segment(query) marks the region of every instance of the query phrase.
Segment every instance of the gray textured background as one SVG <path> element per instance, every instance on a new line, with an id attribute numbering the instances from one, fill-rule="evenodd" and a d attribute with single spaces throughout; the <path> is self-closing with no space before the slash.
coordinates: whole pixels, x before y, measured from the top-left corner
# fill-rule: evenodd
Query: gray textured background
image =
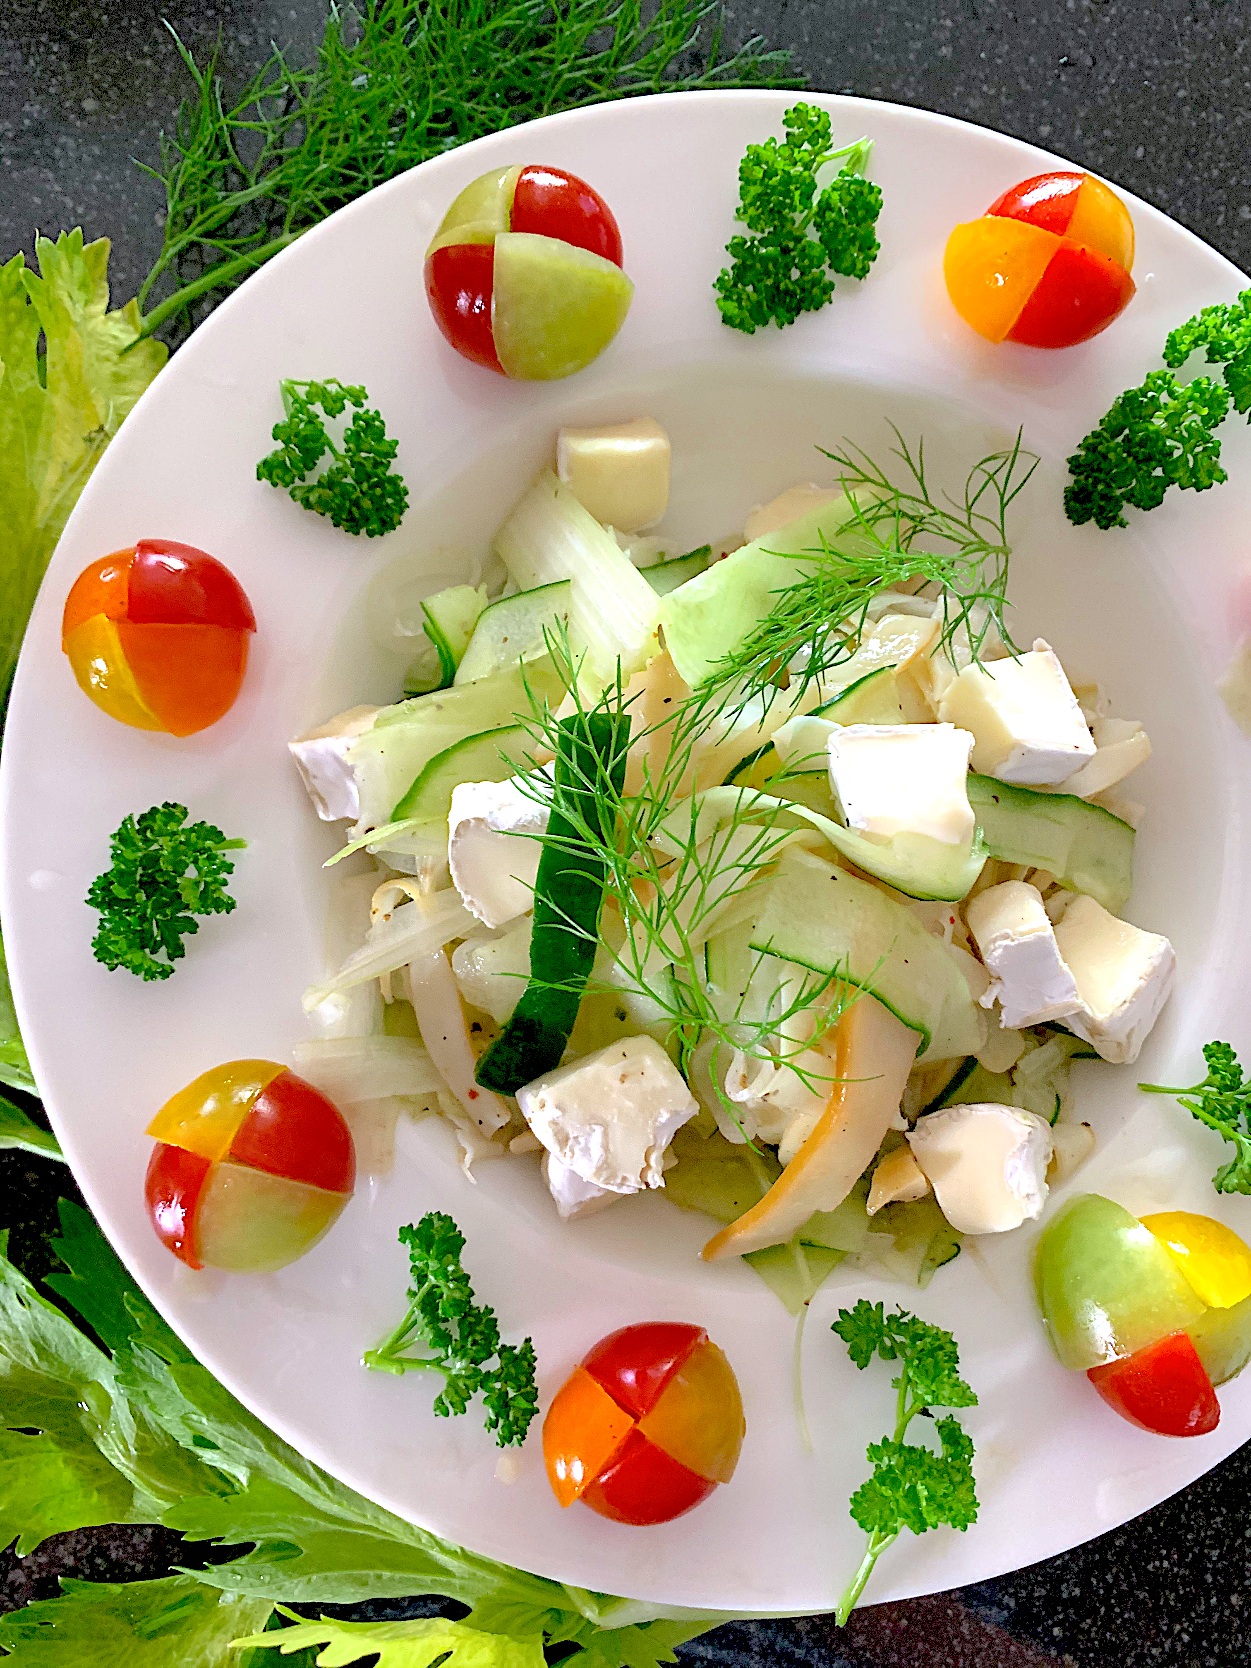
<path id="1" fill-rule="evenodd" d="M 974 0 L 944 5 L 918 0 L 738 0 L 726 7 L 732 39 L 761 33 L 771 45 L 789 47 L 813 86 L 934 108 L 1041 143 L 1132 190 L 1178 219 L 1246 269 L 1251 268 L 1251 57 L 1247 0 L 1041 0 L 1033 5 Z M 1212 1668 L 1245 1668 L 1251 1653 L 1251 1446 L 1186 1491 L 1121 1530 L 1046 1564 L 962 1591 L 858 1612 L 841 1635 L 825 1620 L 733 1626 L 683 1649 L 687 1660 L 746 1668 Z M 162 190 L 130 160 L 155 162 L 160 132 L 188 88 L 163 16 L 200 58 L 221 33 L 223 74 L 240 78 L 266 57 L 271 39 L 306 57 L 321 34 L 323 0 L 255 5 L 227 1 L 5 0 L 0 26 L 0 259 L 31 246 L 32 235 L 81 224 L 88 237 L 111 236 L 114 301 L 132 294 L 161 247 Z M 57 1573 L 114 1579 L 161 1573 L 187 1549 L 163 1531 L 114 1529 L 60 1536 L 23 1561 L 0 1552 L 0 1610 L 54 1592 Z M 62 1170 L 18 1155 L 0 1155 L 0 1220 L 13 1226 L 13 1253 L 35 1270 L 55 1193 L 66 1189 Z"/>

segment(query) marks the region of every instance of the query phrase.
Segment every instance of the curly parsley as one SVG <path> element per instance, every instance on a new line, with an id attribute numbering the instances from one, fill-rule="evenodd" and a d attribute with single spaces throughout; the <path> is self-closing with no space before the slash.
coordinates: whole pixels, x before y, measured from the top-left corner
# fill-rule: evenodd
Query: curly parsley
<path id="1" fill-rule="evenodd" d="M 973 1445 L 957 1419 L 949 1414 L 934 1421 L 941 1451 L 904 1440 L 910 1420 L 934 1407 L 972 1407 L 978 1398 L 959 1374 L 959 1352 L 954 1336 L 901 1309 L 886 1316 L 883 1304 L 860 1299 L 852 1310 L 841 1310 L 831 1329 L 842 1339 L 854 1364 L 862 1371 L 874 1357 L 900 1364 L 899 1375 L 891 1381 L 898 1393 L 894 1433 L 866 1449 L 874 1474 L 851 1496 L 850 1513 L 870 1539 L 863 1561 L 839 1603 L 835 1618 L 843 1626 L 860 1596 L 879 1557 L 906 1526 L 916 1535 L 945 1523 L 962 1531 L 975 1522 L 979 1508 L 972 1469 Z"/>
<path id="2" fill-rule="evenodd" d="M 1229 478 L 1220 462 L 1221 442 L 1217 431 L 1232 407 L 1240 414 L 1251 414 L 1251 292 L 1248 288 L 1232 304 L 1209 306 L 1168 335 L 1163 356 L 1169 368 L 1150 372 L 1142 384 L 1121 394 L 1067 462 L 1072 478 L 1064 493 L 1065 512 L 1075 526 L 1092 520 L 1102 529 L 1128 525 L 1123 512 L 1128 507 L 1147 511 L 1160 506 L 1170 486 L 1200 492 Z M 1184 385 L 1174 373 L 1200 347 L 1208 364 L 1223 364 L 1222 383 L 1203 375 Z"/>
<path id="3" fill-rule="evenodd" d="M 831 274 L 864 279 L 880 248 L 874 229 L 883 202 L 880 188 L 862 177 L 873 142 L 864 138 L 840 149 L 833 148 L 829 112 L 799 102 L 782 116 L 786 138 L 749 146 L 739 168 L 740 202 L 736 217 L 745 223 L 752 237 L 734 236 L 726 246 L 732 264 L 716 278 L 717 304 L 725 324 L 750 334 L 774 320 L 780 327 L 793 323 L 801 312 L 819 310 L 831 299 L 835 288 Z M 842 158 L 842 168 L 818 195 L 817 177 L 819 169 Z"/>
<path id="4" fill-rule="evenodd" d="M 1217 1192 L 1251 1194 L 1251 1078 L 1245 1076 L 1232 1046 L 1219 1040 L 1204 1045 L 1202 1052 L 1208 1071 L 1203 1081 L 1187 1089 L 1140 1083 L 1139 1088 L 1146 1092 L 1174 1095 L 1195 1118 L 1234 1145 L 1234 1157 L 1216 1172 L 1212 1183 Z"/>
<path id="5" fill-rule="evenodd" d="M 429 1212 L 417 1223 L 399 1229 L 399 1239 L 409 1250 L 411 1281 L 408 1291 L 409 1307 L 401 1323 L 382 1345 L 362 1356 L 365 1367 L 400 1374 L 416 1369 L 441 1372 L 445 1381 L 432 1406 L 436 1416 L 464 1415 L 473 1396 L 481 1391 L 487 1432 L 494 1433 L 497 1446 L 520 1445 L 537 1411 L 536 1355 L 529 1337 L 518 1347 L 502 1343 L 494 1310 L 476 1304 L 469 1277 L 460 1262 L 465 1240 L 452 1219 L 442 1212 Z M 418 1339 L 430 1350 L 429 1354 L 408 1353 Z"/>
<path id="6" fill-rule="evenodd" d="M 288 490 L 295 503 L 330 518 L 334 525 L 348 532 L 373 537 L 392 531 L 400 525 L 408 503 L 408 489 L 401 476 L 391 470 L 399 443 L 388 438 L 382 414 L 366 405 L 367 389 L 330 379 L 324 382 L 283 380 L 281 388 L 286 417 L 272 428 L 272 438 L 281 444 L 257 464 L 257 479 Z M 341 417 L 350 405 L 355 413 L 342 432 L 340 447 L 334 443 L 323 419 Z M 332 462 L 318 474 L 312 474 L 328 454 Z"/>
<path id="7" fill-rule="evenodd" d="M 185 956 L 184 938 L 199 931 L 195 917 L 230 913 L 237 905 L 224 884 L 235 867 L 222 853 L 246 846 L 242 839 L 227 839 L 222 830 L 204 821 L 187 825 L 187 807 L 167 801 L 137 816 L 128 815 L 110 838 L 111 867 L 93 881 L 85 901 L 102 915 L 92 945 L 94 957 L 111 971 L 122 968 L 147 981 L 168 979 L 174 971 L 173 963 Z"/>

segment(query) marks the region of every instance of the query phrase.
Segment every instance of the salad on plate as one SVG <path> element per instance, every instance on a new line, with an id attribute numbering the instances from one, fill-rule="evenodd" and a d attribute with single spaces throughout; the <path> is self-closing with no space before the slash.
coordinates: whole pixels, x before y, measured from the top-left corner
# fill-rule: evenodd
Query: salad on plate
<path id="1" fill-rule="evenodd" d="M 569 1223 L 651 1189 L 719 1221 L 703 1257 L 744 1256 L 796 1311 L 845 1256 L 922 1284 L 973 1235 L 1006 1232 L 1040 1215 L 1050 1183 L 1073 1172 L 1095 1143 L 1068 1094 L 1072 1059 L 1133 1062 L 1169 995 L 1176 961 L 1167 939 L 1127 920 L 1138 805 L 1125 781 L 1152 751 L 1141 723 L 1115 715 L 1089 671 L 1071 675 L 1043 637 L 1014 642 L 1005 623 L 1009 510 L 1033 469 L 1020 445 L 977 462 L 954 500 L 931 491 L 922 451 L 899 441 L 889 472 L 852 447 L 829 454 L 834 485 L 798 484 L 750 513 L 740 534 L 678 552 L 656 531 L 669 501 L 670 444 L 661 424 L 642 413 L 620 424 L 559 431 L 551 461 L 494 536 L 495 572 L 425 599 L 426 645 L 399 703 L 342 712 L 289 744 L 318 816 L 347 826 L 334 913 L 348 939 L 341 961 L 303 1000 L 319 1035 L 299 1048 L 297 1068 L 342 1101 L 367 1101 L 403 1052 L 413 1105 L 451 1122 L 468 1172 L 494 1157 L 540 1166 L 556 1215 Z"/>

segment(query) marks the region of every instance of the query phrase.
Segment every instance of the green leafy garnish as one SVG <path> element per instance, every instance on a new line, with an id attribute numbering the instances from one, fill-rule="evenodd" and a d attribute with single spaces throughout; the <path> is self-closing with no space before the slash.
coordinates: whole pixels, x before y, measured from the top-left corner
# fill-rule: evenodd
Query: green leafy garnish
<path id="1" fill-rule="evenodd" d="M 984 458 L 971 467 L 960 498 L 931 491 L 922 443 L 913 451 L 897 432 L 894 454 L 903 464 L 901 483 L 856 447 L 824 452 L 839 470 L 839 484 L 854 506 L 851 519 L 836 540 L 802 559 L 809 569 L 793 584 L 778 591 L 771 609 L 742 643 L 715 666 L 703 690 L 704 698 L 775 698 L 780 668 L 790 668 L 790 697 L 823 679 L 850 656 L 866 624 L 870 603 L 888 588 L 927 583 L 942 587 L 944 618 L 942 640 L 950 645 L 959 633 L 974 659 L 992 631 L 1012 647 L 1004 619 L 1010 551 L 1005 525 L 1008 509 L 1030 480 L 1038 460 L 1019 444 Z"/>
<path id="2" fill-rule="evenodd" d="M 113 434 L 165 362 L 168 352 L 162 344 L 139 342 L 141 323 L 135 302 L 109 312 L 108 239 L 84 245 L 81 229 L 52 240 L 35 237 L 38 273 L 28 268 L 21 252 L 0 267 L 0 712 L 3 706 L 24 629 L 45 568 L 72 507 Z"/>
<path id="3" fill-rule="evenodd" d="M 257 479 L 288 490 L 295 503 L 330 518 L 334 525 L 350 533 L 378 536 L 395 530 L 401 523 L 408 501 L 408 489 L 402 478 L 391 470 L 399 443 L 388 438 L 381 413 L 365 404 L 368 391 L 361 385 L 344 385 L 335 378 L 323 382 L 286 380 L 280 383 L 286 418 L 273 427 L 272 438 L 281 444 L 257 465 Z M 341 417 L 350 404 L 355 413 L 343 430 L 340 445 L 334 442 L 323 419 Z M 320 473 L 313 474 L 328 453 L 332 460 Z"/>
<path id="4" fill-rule="evenodd" d="M 226 96 L 215 54 L 201 67 L 175 36 L 175 43 L 196 88 L 163 138 L 160 166 L 151 171 L 166 191 L 162 252 L 138 295 L 146 334 L 191 314 L 237 287 L 251 272 L 335 210 L 373 188 L 461 144 L 553 112 L 626 97 L 711 88 L 795 86 L 786 54 L 766 52 L 756 38 L 723 56 L 719 0 L 662 0 L 644 9 L 631 0 L 359 0 L 350 10 L 331 7 L 313 66 L 298 66 L 278 49 L 243 88 Z"/>
<path id="5" fill-rule="evenodd" d="M 61 1202 L 62 1238 L 53 1245 L 67 1269 L 48 1275 L 47 1286 L 81 1313 L 104 1347 L 91 1341 L 6 1260 L 0 1235 L 0 1437 L 0 1545 L 20 1534 L 25 1551 L 64 1530 L 116 1522 L 153 1522 L 225 1548 L 217 1560 L 161 1582 L 67 1584 L 61 1597 L 0 1617 L 0 1647 L 20 1651 L 15 1663 L 59 1668 L 74 1645 L 82 1662 L 125 1664 L 125 1668 L 166 1668 L 167 1664 L 260 1668 L 265 1661 L 225 1651 L 226 1640 L 263 1629 L 277 1602 L 318 1607 L 435 1593 L 470 1607 L 460 1648 L 480 1645 L 470 1632 L 577 1645 L 579 1668 L 650 1668 L 673 1661 L 672 1647 L 731 1617 L 652 1621 L 638 1603 L 567 1587 L 460 1549 L 378 1507 L 299 1455 L 252 1416 L 192 1356 L 140 1293 L 86 1211 Z M 361 1656 L 381 1649 L 392 1623 L 360 1630 Z"/>
<path id="6" fill-rule="evenodd" d="M 1213 1178 L 1213 1185 L 1217 1192 L 1251 1194 L 1251 1078 L 1245 1076 L 1232 1046 L 1219 1040 L 1204 1045 L 1202 1052 L 1208 1073 L 1201 1082 L 1188 1088 L 1178 1088 L 1142 1083 L 1138 1085 L 1142 1091 L 1173 1095 L 1195 1118 L 1234 1145 L 1234 1157 L 1219 1169 Z"/>
<path id="7" fill-rule="evenodd" d="M 837 1623 L 844 1626 L 880 1556 L 905 1527 L 917 1534 L 944 1524 L 963 1531 L 976 1521 L 979 1508 L 972 1468 L 973 1445 L 957 1419 L 949 1414 L 934 1421 L 941 1451 L 904 1440 L 911 1419 L 936 1407 L 969 1407 L 977 1405 L 977 1396 L 959 1374 L 959 1350 L 953 1335 L 899 1308 L 886 1316 L 883 1304 L 860 1299 L 851 1310 L 841 1310 L 832 1330 L 842 1339 L 855 1366 L 863 1370 L 874 1357 L 899 1364 L 899 1375 L 891 1381 L 898 1394 L 894 1433 L 867 1448 L 874 1474 L 851 1495 L 850 1514 L 870 1538 L 865 1557 L 835 1611 Z"/>
<path id="8" fill-rule="evenodd" d="M 370 1660 L 378 1668 L 546 1668 L 541 1632 L 524 1639 L 482 1632 L 446 1618 L 369 1622 L 342 1621 L 327 1617 L 309 1623 L 296 1613 L 279 1606 L 280 1613 L 296 1625 L 239 1639 L 236 1644 L 261 1649 L 277 1648 L 284 1655 L 322 1645 L 327 1649 L 313 1660 L 323 1664 L 351 1664 Z"/>
<path id="9" fill-rule="evenodd" d="M 64 1161 L 64 1156 L 54 1135 L 34 1122 L 22 1109 L 0 1093 L 0 1150 L 21 1150 L 40 1156 Z"/>
<path id="10" fill-rule="evenodd" d="M 1239 414 L 1251 414 L 1251 288 L 1230 304 L 1209 306 L 1168 335 L 1163 356 L 1169 369 L 1150 372 L 1142 384 L 1119 395 L 1095 429 L 1085 436 L 1068 464 L 1072 478 L 1064 493 L 1065 514 L 1077 526 L 1092 520 L 1102 529 L 1128 525 L 1123 512 L 1126 506 L 1146 511 L 1160 506 L 1170 486 L 1201 492 L 1229 478 L 1220 462 L 1221 444 L 1217 431 L 1232 406 Z M 1174 373 L 1200 347 L 1208 364 L 1223 364 L 1223 384 L 1203 375 L 1184 385 Z"/>
<path id="11" fill-rule="evenodd" d="M 364 1354 L 364 1366 L 398 1374 L 418 1369 L 442 1373 L 445 1382 L 432 1404 L 436 1416 L 464 1415 L 471 1399 L 481 1391 L 486 1416 L 485 1425 L 500 1447 L 521 1444 L 537 1411 L 534 1349 L 529 1337 L 518 1347 L 502 1343 L 494 1310 L 476 1304 L 470 1280 L 460 1261 L 465 1241 L 453 1220 L 442 1212 L 429 1212 L 415 1225 L 403 1226 L 398 1233 L 410 1256 L 409 1308 L 400 1324 L 382 1345 Z M 418 1340 L 428 1348 L 429 1354 L 409 1353 Z"/>
<path id="12" fill-rule="evenodd" d="M 235 865 L 222 854 L 246 846 L 242 839 L 227 839 L 222 830 L 204 821 L 187 825 L 188 808 L 171 801 L 136 816 L 128 815 L 110 838 L 111 867 L 93 881 L 85 901 L 102 914 L 92 945 L 94 957 L 112 971 L 122 967 L 147 981 L 168 979 L 174 971 L 173 963 L 185 956 L 184 938 L 200 930 L 194 917 L 231 913 L 237 904 L 225 885 Z"/>
<path id="13" fill-rule="evenodd" d="M 717 304 L 725 324 L 750 334 L 772 321 L 783 327 L 794 322 L 801 312 L 820 310 L 832 297 L 835 286 L 830 273 L 863 280 L 880 250 L 874 229 L 883 202 L 880 188 L 863 177 L 873 142 L 863 138 L 840 148 L 833 147 L 829 112 L 801 102 L 783 114 L 786 137 L 748 146 L 739 169 L 740 202 L 736 215 L 753 235 L 732 237 L 726 247 L 732 264 L 716 278 Z M 839 159 L 843 166 L 818 194 L 818 170 Z"/>

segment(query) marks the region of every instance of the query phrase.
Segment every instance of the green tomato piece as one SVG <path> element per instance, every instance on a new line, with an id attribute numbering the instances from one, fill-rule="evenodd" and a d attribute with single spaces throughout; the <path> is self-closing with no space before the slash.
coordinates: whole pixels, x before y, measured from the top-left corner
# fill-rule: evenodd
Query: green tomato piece
<path id="1" fill-rule="evenodd" d="M 1213 1385 L 1218 1386 L 1235 1377 L 1251 1359 L 1251 1295 L 1229 1308 L 1210 1308 L 1186 1329 Z"/>
<path id="2" fill-rule="evenodd" d="M 479 177 L 466 186 L 449 207 L 427 252 L 427 258 L 436 247 L 455 242 L 488 242 L 495 233 L 508 231 L 517 180 L 523 165 L 513 165 L 504 169 L 495 169 Z M 473 227 L 473 234 L 467 236 L 467 228 Z M 445 235 L 459 231 L 459 236 Z"/>
<path id="3" fill-rule="evenodd" d="M 1036 1294 L 1048 1334 L 1061 1363 L 1071 1369 L 1086 1370 L 1130 1355 L 1174 1332 L 1186 1329 L 1203 1314 L 1205 1308 L 1154 1235 L 1123 1207 L 1096 1194 L 1072 1198 L 1049 1224 L 1038 1245 L 1035 1264 Z"/>
<path id="4" fill-rule="evenodd" d="M 213 1165 L 198 1207 L 195 1222 L 197 1250 L 202 1261 L 209 1266 L 235 1271 L 260 1272 L 278 1269 L 304 1254 L 329 1230 L 347 1204 L 349 1195 L 336 1193 L 245 1166 L 224 1161 Z"/>
<path id="5" fill-rule="evenodd" d="M 495 240 L 493 279 L 493 334 L 498 357 L 506 376 L 524 380 L 552 380 L 565 377 L 589 365 L 616 336 L 628 312 L 634 285 L 621 269 L 601 256 L 558 240 L 534 234 L 503 232 Z"/>

